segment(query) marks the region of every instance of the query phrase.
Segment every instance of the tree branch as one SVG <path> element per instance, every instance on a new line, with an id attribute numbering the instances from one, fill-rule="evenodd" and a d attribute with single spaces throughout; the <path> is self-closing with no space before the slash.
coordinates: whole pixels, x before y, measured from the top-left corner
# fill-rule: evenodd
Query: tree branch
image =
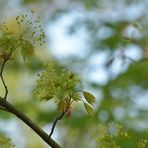
<path id="1" fill-rule="evenodd" d="M 1 106 L 0 105 L 0 110 L 6 111 L 10 113 L 7 109 Z"/>
<path id="2" fill-rule="evenodd" d="M 65 111 L 63 111 L 61 115 L 58 117 L 57 117 L 52 126 L 52 128 L 48 138 L 50 138 L 54 131 L 56 125 L 59 119 L 60 121 L 63 117 L 65 113 Z"/>
<path id="3" fill-rule="evenodd" d="M 34 131 L 50 146 L 53 148 L 61 148 L 61 146 L 50 137 L 49 138 L 48 134 L 39 127 L 27 116 L 21 112 L 19 111 L 11 104 L 4 99 L 2 98 L 0 98 L 0 106 L 3 107 L 16 116 L 25 123 Z"/>

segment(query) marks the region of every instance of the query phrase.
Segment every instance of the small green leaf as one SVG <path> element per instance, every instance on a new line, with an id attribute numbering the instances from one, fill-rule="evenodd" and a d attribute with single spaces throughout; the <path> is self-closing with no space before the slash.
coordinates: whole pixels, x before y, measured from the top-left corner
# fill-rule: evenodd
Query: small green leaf
<path id="1" fill-rule="evenodd" d="M 52 96 L 48 95 L 49 96 L 44 95 L 46 96 L 42 96 L 41 99 L 42 100 L 43 100 L 47 101 L 52 99 Z"/>
<path id="2" fill-rule="evenodd" d="M 20 44 L 21 52 L 22 55 L 25 61 L 26 58 L 29 58 L 33 56 L 34 54 L 34 47 L 31 43 L 31 42 L 25 40 L 21 40 Z"/>
<path id="3" fill-rule="evenodd" d="M 86 103 L 84 103 L 84 106 L 89 115 L 92 116 L 94 115 L 94 112 L 91 106 Z"/>
<path id="4" fill-rule="evenodd" d="M 74 93 L 72 97 L 73 100 L 77 101 L 81 100 L 81 97 L 79 93 Z"/>
<path id="5" fill-rule="evenodd" d="M 96 103 L 96 99 L 91 93 L 84 91 L 83 90 L 83 94 L 87 102 L 92 105 Z"/>
<path id="6" fill-rule="evenodd" d="M 1 37 L 3 38 L 0 38 L 0 46 L 3 51 L 6 51 L 14 49 L 16 47 L 17 41 L 15 37 L 14 37 L 12 33 L 10 34 L 11 33 L 7 34 L 6 34 Z"/>

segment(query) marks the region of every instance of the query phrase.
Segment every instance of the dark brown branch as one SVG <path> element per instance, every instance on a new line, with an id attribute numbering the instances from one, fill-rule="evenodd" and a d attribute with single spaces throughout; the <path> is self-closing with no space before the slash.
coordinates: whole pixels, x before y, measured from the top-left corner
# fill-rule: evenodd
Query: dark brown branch
<path id="1" fill-rule="evenodd" d="M 63 117 L 66 111 L 63 111 L 61 115 L 58 117 L 57 117 L 52 126 L 52 128 L 48 138 L 50 138 L 52 135 L 54 131 L 56 125 L 59 119 L 60 121 Z"/>
<path id="2" fill-rule="evenodd" d="M 32 130 L 36 132 L 47 144 L 53 148 L 61 148 L 61 146 L 50 137 L 49 138 L 48 134 L 35 124 L 31 119 L 21 112 L 19 111 L 11 104 L 4 99 L 2 98 L 0 98 L 0 106 L 5 108 L 10 112 L 16 116 L 29 126 Z"/>

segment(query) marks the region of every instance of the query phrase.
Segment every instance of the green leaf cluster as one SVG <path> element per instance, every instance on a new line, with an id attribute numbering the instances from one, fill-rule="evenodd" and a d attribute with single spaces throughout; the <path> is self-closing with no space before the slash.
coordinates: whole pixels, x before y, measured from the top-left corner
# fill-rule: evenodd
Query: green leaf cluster
<path id="1" fill-rule="evenodd" d="M 44 70 L 40 76 L 39 74 L 39 80 L 38 78 L 37 83 L 36 92 L 41 100 L 45 100 L 47 101 L 53 99 L 54 99 L 58 106 L 58 107 L 60 110 L 64 108 L 64 110 L 66 106 L 68 102 L 67 103 L 68 99 L 70 101 L 69 104 L 72 100 L 76 101 L 79 100 L 80 96 L 76 91 L 77 84 L 80 83 L 80 80 L 78 76 L 68 70 L 56 70 L 52 64 L 47 64 L 49 65 L 46 65 Z"/>
<path id="2" fill-rule="evenodd" d="M 107 126 L 103 125 L 99 125 L 98 135 L 99 135 L 97 139 L 97 143 L 98 142 L 100 147 L 108 148 L 109 147 L 117 148 L 121 148 L 117 143 L 117 139 L 120 137 L 127 137 L 128 135 L 127 133 L 122 131 L 122 127 L 121 126 L 117 124 L 109 123 Z"/>
<path id="3" fill-rule="evenodd" d="M 0 135 L 0 148 L 14 148 L 15 146 L 12 142 L 12 140 L 11 139 L 4 136 Z"/>
<path id="4" fill-rule="evenodd" d="M 8 57 L 11 53 L 17 46 L 17 41 L 18 43 L 17 39 L 18 40 L 16 36 L 11 32 L 10 33 L 7 26 L 4 22 L 3 24 L 0 24 L 0 58 L 3 59 L 8 58 Z"/>
<path id="5" fill-rule="evenodd" d="M 8 51 L 9 49 L 9 51 L 17 46 L 16 45 L 17 40 L 15 36 L 12 36 L 14 35 L 10 32 L 4 32 L 1 34 L 0 43 L 0 47 L 3 52 L 6 51 Z"/>
<path id="6" fill-rule="evenodd" d="M 85 102 L 83 102 L 85 108 L 89 115 L 93 116 L 94 114 L 94 112 L 92 106 L 93 105 L 96 103 L 96 99 L 91 93 L 84 91 L 83 92 L 84 98 L 86 99 L 87 103 Z"/>
<path id="7" fill-rule="evenodd" d="M 26 57 L 28 58 L 33 56 L 34 54 L 34 47 L 32 43 L 26 40 L 21 39 L 20 42 L 20 47 L 19 47 L 21 51 L 21 55 L 22 55 L 25 61 Z"/>
<path id="8" fill-rule="evenodd" d="M 15 58 L 14 57 L 14 55 L 21 54 L 24 59 L 32 57 L 34 54 L 34 44 L 37 43 L 40 45 L 44 45 L 42 44 L 45 43 L 44 38 L 45 40 L 45 36 L 42 26 L 41 28 L 39 17 L 35 17 L 34 15 L 34 11 L 32 11 L 31 14 L 31 16 L 27 14 L 23 14 L 19 16 L 16 17 L 16 21 L 18 25 L 19 35 L 16 34 L 16 33 L 9 31 L 9 29 L 6 23 L 4 23 L 0 24 L 0 59 L 6 60 Z M 31 36 L 31 40 L 30 38 Z"/>
<path id="9" fill-rule="evenodd" d="M 94 114 L 91 105 L 95 103 L 95 97 L 91 94 L 88 92 L 83 92 L 84 95 L 88 103 L 84 102 L 80 94 L 80 90 L 77 90 L 77 86 L 78 86 L 80 82 L 80 78 L 76 74 L 71 72 L 68 70 L 56 70 L 54 66 L 51 64 L 47 64 L 49 65 L 46 65 L 44 70 L 40 76 L 39 74 L 39 79 L 37 80 L 36 93 L 41 100 L 43 100 L 47 101 L 53 99 L 57 105 L 57 109 L 60 111 L 66 111 L 68 115 L 71 111 L 71 106 L 74 101 L 76 102 L 81 101 L 83 102 L 86 110 L 90 115 L 92 115 Z"/>
<path id="10" fill-rule="evenodd" d="M 125 131 L 121 125 L 112 123 L 110 123 L 107 125 L 103 124 L 99 125 L 98 132 L 98 136 L 97 140 L 99 147 L 104 148 L 124 148 L 122 147 L 127 146 L 123 144 L 127 142 L 130 140 L 131 142 L 130 138 L 132 138 L 130 134 L 127 132 L 125 132 Z M 146 146 L 147 140 L 142 139 L 140 140 L 135 139 L 134 141 L 135 142 L 131 144 L 131 147 L 133 147 L 133 146 L 137 148 L 146 148 Z"/>

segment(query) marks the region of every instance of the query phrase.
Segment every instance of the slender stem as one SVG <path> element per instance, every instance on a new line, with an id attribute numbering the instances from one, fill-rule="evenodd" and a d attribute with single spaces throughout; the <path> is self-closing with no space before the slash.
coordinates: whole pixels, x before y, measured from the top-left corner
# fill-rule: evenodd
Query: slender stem
<path id="1" fill-rule="evenodd" d="M 17 48 L 19 47 L 17 45 L 13 50 L 12 48 L 10 52 L 7 56 L 9 57 L 4 58 L 0 71 L 0 77 L 4 86 L 5 90 L 5 95 L 3 99 L 6 99 L 8 94 L 8 89 L 3 77 L 3 75 L 4 67 L 6 63 L 10 58 L 12 55 L 13 51 Z"/>
<path id="2" fill-rule="evenodd" d="M 3 72 L 5 64 L 7 61 L 7 59 L 5 59 L 2 64 L 2 66 L 0 70 L 0 76 L 5 89 L 5 95 L 3 99 L 6 99 L 7 98 L 8 90 L 8 89 L 3 77 Z"/>
<path id="3" fill-rule="evenodd" d="M 2 98 L 0 98 L 0 106 L 6 108 L 8 111 L 16 116 L 26 124 L 35 132 L 50 146 L 53 148 L 61 148 L 61 146 L 55 141 L 50 137 L 49 138 L 48 134 L 39 127 L 27 116 L 21 112 L 17 110 L 14 106 Z"/>
<path id="4" fill-rule="evenodd" d="M 21 31 L 21 27 L 19 22 L 19 35 Z"/>
<path id="5" fill-rule="evenodd" d="M 53 123 L 51 131 L 48 138 L 50 138 L 52 135 L 54 131 L 56 125 L 59 119 L 60 121 L 63 117 L 66 111 L 63 111 L 61 115 L 58 117 L 56 119 Z"/>
<path id="6" fill-rule="evenodd" d="M 24 34 L 31 28 L 29 26 L 28 29 L 27 27 L 21 35 L 20 35 L 19 39 L 21 39 Z"/>

